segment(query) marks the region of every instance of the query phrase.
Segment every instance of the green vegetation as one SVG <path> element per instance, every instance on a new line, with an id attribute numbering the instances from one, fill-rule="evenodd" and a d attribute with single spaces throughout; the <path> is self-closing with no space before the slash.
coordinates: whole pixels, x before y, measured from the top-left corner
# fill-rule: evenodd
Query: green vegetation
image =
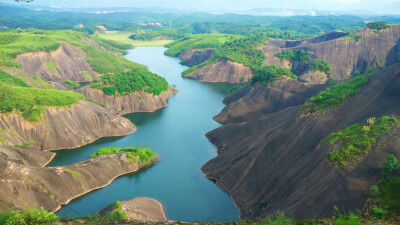
<path id="1" fill-rule="evenodd" d="M 261 68 L 263 62 L 266 58 L 264 53 L 260 50 L 256 48 L 262 44 L 269 38 L 265 36 L 259 35 L 258 36 L 254 36 L 242 38 L 227 42 L 227 43 L 220 47 L 217 47 L 214 52 L 215 58 L 220 59 L 227 59 L 234 62 L 241 63 L 248 67 L 252 68 L 253 70 L 257 70 Z"/>
<path id="2" fill-rule="evenodd" d="M 5 143 L 7 140 L 3 137 L 0 136 L 0 143 Z"/>
<path id="3" fill-rule="evenodd" d="M 333 78 L 328 78 L 326 82 L 326 83 L 330 83 L 338 81 L 337 80 Z"/>
<path id="4" fill-rule="evenodd" d="M 353 40 L 353 39 L 357 42 L 363 37 L 359 34 L 350 34 L 347 36 L 343 37 L 343 40 Z"/>
<path id="5" fill-rule="evenodd" d="M 54 74 L 59 74 L 58 70 L 57 69 L 58 63 L 56 62 L 48 62 L 46 63 L 47 69 L 47 71 Z"/>
<path id="6" fill-rule="evenodd" d="M 123 72 L 127 70 L 144 69 L 147 67 L 134 63 L 124 58 L 121 58 L 95 48 L 89 44 L 82 40 L 82 36 L 88 35 L 79 32 L 63 30 L 52 31 L 38 30 L 19 30 L 17 31 L 0 32 L 0 67 L 14 67 L 21 68 L 21 65 L 14 60 L 17 55 L 28 52 L 34 52 L 41 51 L 50 52 L 55 50 L 60 47 L 60 41 L 64 41 L 81 49 L 86 54 L 85 59 L 91 66 L 93 70 L 101 74 Z M 102 43 L 106 43 L 104 47 L 111 48 L 108 50 L 117 50 L 117 44 L 103 40 L 98 37 L 94 37 L 95 41 Z M 47 66 L 49 70 L 55 72 L 57 65 L 50 62 Z"/>
<path id="7" fill-rule="evenodd" d="M 65 80 L 64 82 L 72 89 L 76 89 L 79 85 L 77 82 L 69 80 Z"/>
<path id="8" fill-rule="evenodd" d="M 367 155 L 372 146 L 372 145 L 376 143 L 376 138 L 385 132 L 389 131 L 391 127 L 395 126 L 399 123 L 397 119 L 385 116 L 378 119 L 372 118 L 368 119 L 366 125 L 362 126 L 358 124 L 354 124 L 344 129 L 330 135 L 321 141 L 321 145 L 322 144 L 328 141 L 330 146 L 336 143 L 339 143 L 340 147 L 334 150 L 328 154 L 328 158 L 331 163 L 340 167 L 343 169 L 347 166 L 354 166 L 361 161 L 364 155 Z"/>
<path id="9" fill-rule="evenodd" d="M 366 85 L 368 80 L 373 74 L 373 69 L 368 69 L 366 73 L 363 75 L 351 78 L 351 79 L 328 88 L 325 90 L 310 98 L 299 110 L 303 115 L 315 113 L 323 114 L 329 109 L 340 107 L 346 100 L 354 96 Z"/>
<path id="10" fill-rule="evenodd" d="M 378 185 L 379 185 L 379 189 L 382 196 L 382 199 L 383 205 L 391 211 L 398 213 L 400 212 L 400 177 L 391 177 L 389 178 L 385 178 L 380 181 Z"/>
<path id="11" fill-rule="evenodd" d="M 171 38 L 176 40 L 179 39 L 184 38 L 187 36 L 184 32 L 177 30 L 163 30 L 159 31 L 149 31 L 142 33 L 137 33 L 133 34 L 128 38 L 135 40 L 149 41 L 161 36 Z"/>
<path id="12" fill-rule="evenodd" d="M 8 85 L 22 87 L 31 87 L 23 81 L 15 77 L 14 77 L 7 73 L 2 71 L 0 71 L 0 85 Z"/>
<path id="13" fill-rule="evenodd" d="M 304 50 L 284 50 L 276 54 L 276 57 L 280 58 L 281 60 L 285 59 L 291 61 L 296 61 L 300 62 L 307 63 L 310 61 L 310 57 L 308 52 Z"/>
<path id="14" fill-rule="evenodd" d="M 133 92 L 137 92 L 144 91 L 148 93 L 156 95 L 160 95 L 164 91 L 168 90 L 168 83 L 164 78 L 145 70 L 133 70 L 135 71 L 124 72 L 116 74 L 109 74 L 101 76 L 99 79 L 95 79 L 92 83 L 92 88 L 101 90 L 108 95 L 113 95 L 117 93 L 120 95 L 127 95 Z"/>
<path id="15" fill-rule="evenodd" d="M 90 73 L 86 71 L 83 71 L 82 74 L 85 78 L 86 80 L 90 81 L 94 80 L 93 79 Z"/>
<path id="16" fill-rule="evenodd" d="M 204 67 L 204 66 L 212 64 L 217 62 L 218 61 L 214 58 L 212 59 L 210 59 L 200 64 L 189 68 L 183 71 L 181 75 L 183 76 L 181 77 L 183 77 L 188 74 L 193 72 L 200 68 Z"/>
<path id="17" fill-rule="evenodd" d="M 26 146 L 31 146 L 35 144 L 35 142 L 33 141 L 29 142 L 24 142 L 23 145 Z"/>
<path id="18" fill-rule="evenodd" d="M 191 48 L 196 49 L 215 48 L 222 47 L 226 42 L 241 38 L 242 36 L 237 35 L 217 34 L 197 34 L 199 35 L 194 35 L 181 39 L 177 40 L 165 46 L 170 48 L 164 53 L 167 55 L 176 57 L 180 55 L 181 53 L 185 52 Z"/>
<path id="19" fill-rule="evenodd" d="M 94 157 L 100 155 L 104 155 L 120 153 L 126 152 L 128 160 L 133 163 L 137 162 L 141 165 L 145 165 L 153 163 L 156 159 L 156 154 L 149 148 L 148 147 L 142 148 L 140 146 L 137 146 L 133 147 L 119 148 L 113 147 L 109 147 L 101 148 L 90 156 L 90 157 Z"/>
<path id="20" fill-rule="evenodd" d="M 128 52 L 124 49 L 127 49 L 133 47 L 129 44 L 124 43 L 109 39 L 103 38 L 97 35 L 91 35 L 90 38 L 91 39 L 107 49 L 111 51 L 118 52 L 122 54 L 127 54 Z"/>
<path id="21" fill-rule="evenodd" d="M 95 101 L 94 100 L 89 98 L 85 98 L 85 101 L 91 102 L 95 104 L 99 105 L 105 108 L 108 108 L 108 106 L 102 103 Z"/>
<path id="22" fill-rule="evenodd" d="M 61 107 L 70 106 L 84 99 L 82 95 L 78 93 L 61 91 L 55 90 L 47 90 L 25 87 L 27 85 L 20 83 L 23 81 L 15 81 L 15 80 L 11 82 L 17 85 L 15 86 L 5 85 L 0 86 L 0 113 L 9 113 L 16 109 L 20 111 L 25 119 L 32 122 L 38 122 L 44 112 L 44 106 Z M 22 86 L 16 86 L 21 84 Z"/>
<path id="23" fill-rule="evenodd" d="M 70 173 L 76 177 L 77 179 L 81 179 L 81 178 L 80 174 L 76 171 L 67 169 L 63 169 L 67 172 Z"/>
<path id="24" fill-rule="evenodd" d="M 51 85 L 48 83 L 39 78 L 40 77 L 35 76 L 31 77 L 27 76 L 18 76 L 18 78 L 28 83 L 32 83 L 39 86 L 40 88 L 45 89 L 53 89 Z"/>
<path id="25" fill-rule="evenodd" d="M 265 66 L 258 70 L 251 79 L 250 83 L 253 85 L 256 83 L 261 83 L 259 84 L 267 85 L 272 82 L 279 79 L 284 76 L 285 76 L 289 77 L 293 79 L 297 79 L 297 76 L 295 75 L 289 70 L 285 68 L 282 68 L 276 65 L 272 65 L 270 66 Z"/>
<path id="26" fill-rule="evenodd" d="M 38 209 L 34 208 L 33 209 L 27 208 L 26 208 L 24 212 L 16 211 L 6 212 L 0 213 L 0 224 L 9 225 L 42 225 L 51 224 L 56 221 L 58 217 L 55 213 L 51 212 L 48 211 L 43 208 Z"/>
<path id="27" fill-rule="evenodd" d="M 320 71 L 328 75 L 331 74 L 331 66 L 327 61 L 318 59 L 315 59 L 309 63 L 309 70 L 314 71 Z"/>
<path id="28" fill-rule="evenodd" d="M 397 159 L 394 155 L 390 155 L 387 159 L 387 160 L 384 164 L 382 168 L 382 173 L 384 177 L 389 177 L 395 172 L 400 169 L 400 164 L 397 163 Z"/>
<path id="29" fill-rule="evenodd" d="M 227 95 L 228 95 L 244 87 L 246 85 L 242 84 L 237 84 L 239 85 L 234 85 L 233 87 L 228 90 Z"/>
<path id="30" fill-rule="evenodd" d="M 352 213 L 350 213 L 349 216 L 340 215 L 336 218 L 335 223 L 338 225 L 358 225 L 360 224 L 359 217 L 356 215 Z"/>
<path id="31" fill-rule="evenodd" d="M 367 28 L 375 30 L 382 30 L 386 29 L 390 27 L 386 22 L 382 21 L 378 21 L 376 22 L 372 22 L 367 24 Z"/>

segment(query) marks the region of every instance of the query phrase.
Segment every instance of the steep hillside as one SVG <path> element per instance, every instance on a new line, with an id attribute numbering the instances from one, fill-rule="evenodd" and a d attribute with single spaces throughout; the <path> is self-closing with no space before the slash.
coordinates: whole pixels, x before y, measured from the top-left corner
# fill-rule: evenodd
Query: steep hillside
<path id="1" fill-rule="evenodd" d="M 208 162 L 202 167 L 202 171 L 211 179 L 216 180 L 217 184 L 231 195 L 242 214 L 242 218 L 262 218 L 270 214 L 280 211 L 297 219 L 303 219 L 329 217 L 333 215 L 335 206 L 343 211 L 365 210 L 370 186 L 376 184 L 381 175 L 380 169 L 390 154 L 400 157 L 400 132 L 399 125 L 391 125 L 374 136 L 376 142 L 366 146 L 366 154 L 361 154 L 346 163 L 345 169 L 336 165 L 328 155 L 343 144 L 342 142 L 331 144 L 321 141 L 331 134 L 357 123 L 363 126 L 367 126 L 367 119 L 388 116 L 392 118 L 400 118 L 400 108 L 398 103 L 400 99 L 400 66 L 396 65 L 388 69 L 373 75 L 365 86 L 358 94 L 346 101 L 338 108 L 329 110 L 323 114 L 312 114 L 302 118 L 299 110 L 302 106 L 291 106 L 284 108 L 278 107 L 274 110 L 271 102 L 271 110 L 264 115 L 258 114 L 245 122 L 229 124 L 207 133 L 207 137 L 218 147 L 218 156 Z"/>
<path id="2" fill-rule="evenodd" d="M 307 70 L 299 74 L 299 79 L 309 83 L 320 83 L 321 77 L 325 82 L 327 77 L 337 80 L 344 80 L 349 78 L 356 70 L 362 73 L 370 66 L 374 67 L 387 66 L 392 65 L 400 60 L 399 53 L 400 29 L 400 25 L 390 25 L 388 29 L 377 30 L 365 28 L 350 35 L 342 32 L 332 32 L 319 37 L 311 38 L 298 41 L 289 41 L 273 39 L 268 40 L 262 49 L 267 58 L 264 62 L 264 65 L 278 64 L 287 68 L 293 68 L 297 62 L 291 62 L 285 59 L 281 60 L 276 56 L 277 53 L 287 50 L 303 50 L 307 51 L 312 59 L 321 59 L 326 61 L 332 66 L 331 74 L 325 74 L 325 78 L 320 74 L 310 74 Z"/>

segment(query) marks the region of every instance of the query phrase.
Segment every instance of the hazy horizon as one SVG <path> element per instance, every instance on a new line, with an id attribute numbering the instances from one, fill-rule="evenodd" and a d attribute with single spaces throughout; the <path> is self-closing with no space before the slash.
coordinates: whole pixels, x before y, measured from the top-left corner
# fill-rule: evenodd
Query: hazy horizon
<path id="1" fill-rule="evenodd" d="M 301 1 L 297 0 L 288 0 L 284 1 L 276 0 L 248 0 L 245 2 L 242 0 L 197 0 L 193 1 L 185 0 L 177 0 L 166 2 L 162 0 L 150 0 L 146 1 L 130 0 L 121 0 L 117 1 L 103 0 L 87 0 L 83 1 L 75 0 L 60 0 L 56 1 L 52 0 L 35 0 L 29 3 L 19 2 L 19 3 L 12 0 L 0 0 L 0 2 L 10 4 L 28 5 L 43 6 L 59 8 L 101 8 L 124 7 L 147 8 L 160 8 L 197 11 L 219 11 L 224 12 L 255 9 L 260 8 L 268 8 L 312 10 L 337 11 L 368 11 L 377 14 L 395 14 L 400 15 L 400 0 L 381 0 L 378 2 L 375 0 L 324 0 L 323 2 L 319 0 L 305 0 Z"/>

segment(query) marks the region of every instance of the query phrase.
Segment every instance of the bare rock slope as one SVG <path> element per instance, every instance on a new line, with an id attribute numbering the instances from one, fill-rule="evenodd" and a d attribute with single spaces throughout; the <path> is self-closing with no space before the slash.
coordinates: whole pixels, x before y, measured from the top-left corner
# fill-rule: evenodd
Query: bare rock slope
<path id="1" fill-rule="evenodd" d="M 346 211 L 359 209 L 364 210 L 370 187 L 378 181 L 382 164 L 391 153 L 400 158 L 400 130 L 399 125 L 378 138 L 376 143 L 365 157 L 353 168 L 341 170 L 332 166 L 327 158 L 327 154 L 333 150 L 332 146 L 320 145 L 320 141 L 330 134 L 355 123 L 364 123 L 368 118 L 373 117 L 379 118 L 383 116 L 400 117 L 400 88 L 400 66 L 396 65 L 372 76 L 367 85 L 354 97 L 345 102 L 340 108 L 328 111 L 323 116 L 309 116 L 303 119 L 299 119 L 300 114 L 298 110 L 301 105 L 287 107 L 283 109 L 279 108 L 264 115 L 259 115 L 248 121 L 226 125 L 210 132 L 206 135 L 218 148 L 218 156 L 205 164 L 202 169 L 206 176 L 216 181 L 219 186 L 228 192 L 235 202 L 244 218 L 263 218 L 270 214 L 280 211 L 297 219 L 303 219 L 327 217 L 333 216 L 335 206 Z"/>
<path id="2" fill-rule="evenodd" d="M 20 145 L 26 142 L 30 142 L 44 150 L 52 150 L 70 148 L 76 148 L 90 143 L 102 137 L 117 136 L 124 136 L 136 131 L 136 127 L 127 119 L 113 113 L 109 110 L 90 102 L 82 101 L 70 107 L 60 108 L 50 107 L 45 109 L 45 116 L 40 122 L 30 122 L 26 120 L 19 114 L 15 113 L 6 115 L 6 114 L 0 116 L 0 129 L 5 132 L 0 133 L 1 137 L 5 138 L 6 142 L 2 144 L 13 145 Z"/>

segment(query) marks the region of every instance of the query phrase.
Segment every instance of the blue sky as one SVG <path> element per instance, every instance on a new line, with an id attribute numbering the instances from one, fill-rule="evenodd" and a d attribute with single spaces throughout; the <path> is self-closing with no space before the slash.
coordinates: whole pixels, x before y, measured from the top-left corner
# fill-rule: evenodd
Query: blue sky
<path id="1" fill-rule="evenodd" d="M 84 8 L 97 7 L 158 7 L 184 9 L 200 9 L 217 11 L 221 9 L 228 10 L 249 9 L 256 8 L 273 8 L 322 10 L 341 11 L 365 10 L 380 13 L 389 13 L 400 14 L 400 0 L 35 0 L 29 4 L 50 6 L 59 7 L 80 7 Z M 0 2 L 11 3 L 16 3 L 12 0 L 0 0 Z"/>

